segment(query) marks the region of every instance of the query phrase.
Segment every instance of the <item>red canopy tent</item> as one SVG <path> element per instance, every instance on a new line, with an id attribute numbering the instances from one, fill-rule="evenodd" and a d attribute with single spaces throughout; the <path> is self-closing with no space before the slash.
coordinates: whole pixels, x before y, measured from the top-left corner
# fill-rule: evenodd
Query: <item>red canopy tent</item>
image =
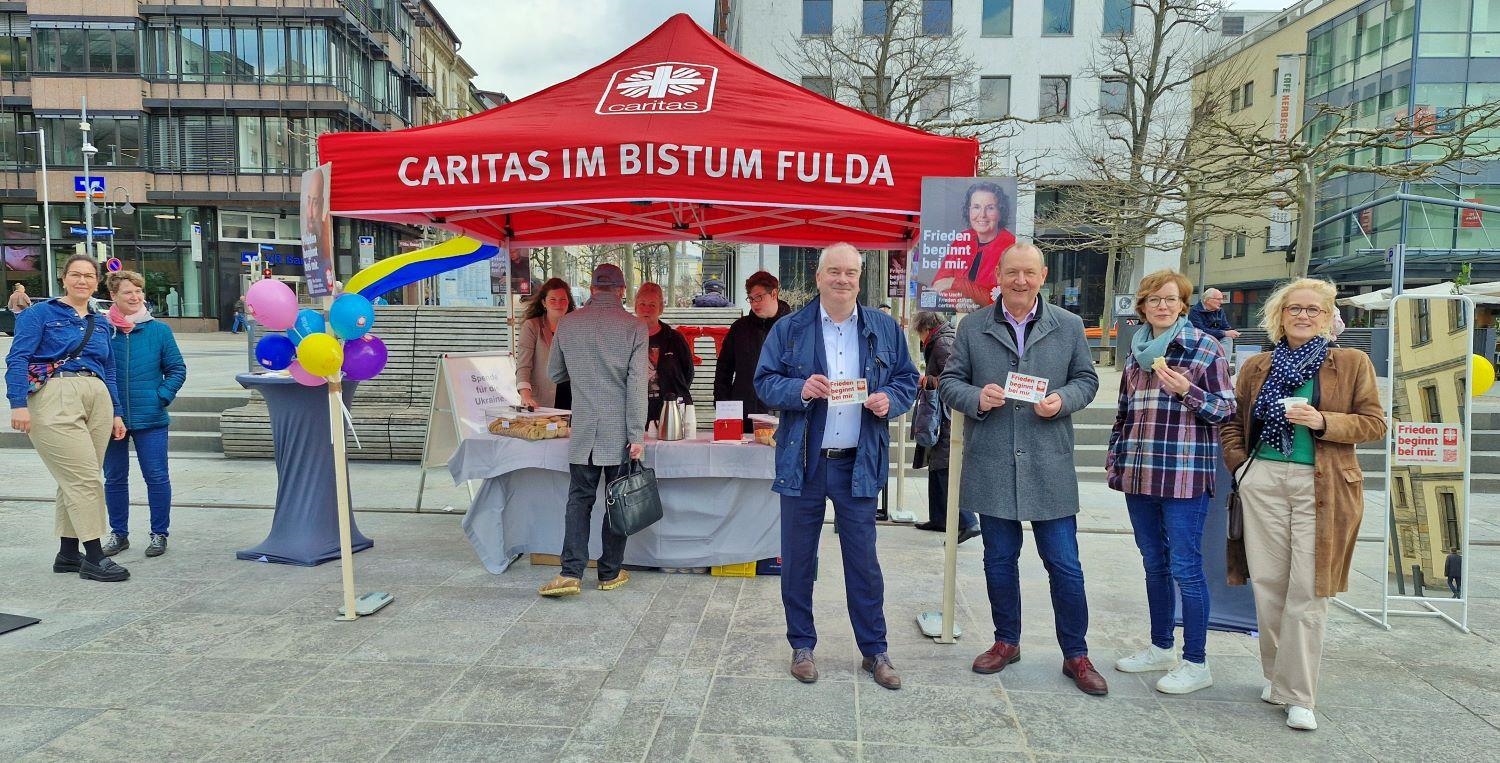
<path id="1" fill-rule="evenodd" d="M 575 78 L 508 105 L 456 121 L 388 133 L 333 133 L 319 138 L 320 156 L 332 165 L 331 212 L 336 215 L 419 225 L 437 225 L 484 241 L 529 246 L 687 239 L 820 246 L 844 240 L 862 248 L 907 249 L 917 234 L 922 176 L 973 176 L 980 148 L 974 139 L 936 136 L 843 106 L 765 72 L 704 31 L 685 14 L 678 14 L 621 54 Z"/>

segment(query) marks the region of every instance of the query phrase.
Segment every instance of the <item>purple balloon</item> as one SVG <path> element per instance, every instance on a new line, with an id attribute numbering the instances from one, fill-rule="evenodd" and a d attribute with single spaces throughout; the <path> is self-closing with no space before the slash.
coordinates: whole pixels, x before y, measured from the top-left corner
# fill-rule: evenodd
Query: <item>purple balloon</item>
<path id="1" fill-rule="evenodd" d="M 387 363 L 388 353 L 386 346 L 378 337 L 367 334 L 362 337 L 345 343 L 342 370 L 346 378 L 356 381 L 368 380 L 379 374 Z"/>

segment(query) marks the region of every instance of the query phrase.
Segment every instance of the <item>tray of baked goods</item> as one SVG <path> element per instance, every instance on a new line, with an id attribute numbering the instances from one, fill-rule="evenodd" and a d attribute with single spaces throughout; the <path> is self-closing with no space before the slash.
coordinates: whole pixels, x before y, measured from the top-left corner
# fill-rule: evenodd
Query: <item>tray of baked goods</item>
<path id="1" fill-rule="evenodd" d="M 569 437 L 571 430 L 571 410 L 538 407 L 530 410 L 523 407 L 509 406 L 485 407 L 488 430 L 494 435 L 529 440 L 541 440 Z"/>

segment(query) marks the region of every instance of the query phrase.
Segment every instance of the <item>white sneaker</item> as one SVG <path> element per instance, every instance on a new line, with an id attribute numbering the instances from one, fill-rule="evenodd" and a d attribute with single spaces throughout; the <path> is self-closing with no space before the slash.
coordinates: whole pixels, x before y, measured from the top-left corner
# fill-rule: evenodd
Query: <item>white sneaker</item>
<path id="1" fill-rule="evenodd" d="M 1186 694 L 1212 686 L 1213 680 L 1209 669 L 1206 663 L 1195 663 L 1183 660 L 1165 676 L 1156 683 L 1156 689 L 1162 693 L 1173 694 Z"/>
<path id="2" fill-rule="evenodd" d="M 1272 699 L 1272 686 L 1268 682 L 1263 689 L 1260 696 L 1261 701 L 1269 704 L 1278 705 L 1285 705 L 1282 702 Z"/>
<path id="3" fill-rule="evenodd" d="M 1291 728 L 1302 730 L 1317 730 L 1317 723 L 1313 710 L 1300 706 L 1293 705 L 1288 707 L 1286 725 Z"/>
<path id="4" fill-rule="evenodd" d="M 1171 670 L 1178 662 L 1175 653 L 1169 649 L 1163 649 L 1150 645 L 1133 655 L 1117 660 L 1115 667 L 1119 672 L 1134 673 Z"/>

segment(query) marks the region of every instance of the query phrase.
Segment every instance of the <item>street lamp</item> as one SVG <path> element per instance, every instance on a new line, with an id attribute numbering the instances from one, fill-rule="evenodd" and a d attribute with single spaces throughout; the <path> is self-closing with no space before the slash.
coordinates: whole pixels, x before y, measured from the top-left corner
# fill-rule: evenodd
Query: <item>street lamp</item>
<path id="1" fill-rule="evenodd" d="M 86 231 L 86 250 L 90 256 L 97 256 L 94 249 L 93 216 L 94 210 L 92 180 L 89 174 L 89 165 L 92 158 L 97 155 L 98 150 L 89 140 L 90 125 L 85 119 L 79 123 L 83 142 L 81 148 L 85 196 L 84 211 Z"/>
<path id="2" fill-rule="evenodd" d="M 115 227 L 113 223 L 113 216 L 117 205 L 110 197 L 105 204 L 107 215 L 107 224 L 110 230 L 110 251 L 112 257 L 117 257 L 117 236 Z M 129 191 L 123 186 L 117 186 L 110 190 L 111 198 L 115 192 L 123 192 L 125 199 L 124 203 L 118 206 L 121 213 L 128 216 L 135 214 L 135 208 L 130 199 Z"/>
<path id="3" fill-rule="evenodd" d="M 35 134 L 38 139 L 38 153 L 41 173 L 40 196 L 43 211 L 44 251 L 43 257 L 45 265 L 44 271 L 46 276 L 46 296 L 52 297 L 58 285 L 55 272 L 55 265 L 50 232 L 50 214 L 46 144 L 46 131 L 40 129 L 29 131 L 18 131 L 19 135 Z"/>

